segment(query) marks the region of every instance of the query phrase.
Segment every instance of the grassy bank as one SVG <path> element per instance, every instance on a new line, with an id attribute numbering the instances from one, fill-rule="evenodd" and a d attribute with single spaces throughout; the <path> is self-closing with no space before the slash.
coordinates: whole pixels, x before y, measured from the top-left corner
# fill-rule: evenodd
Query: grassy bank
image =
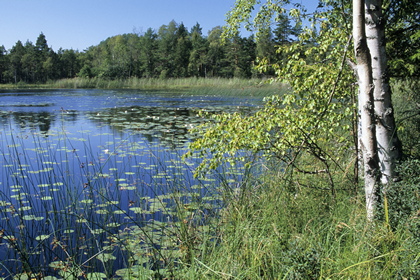
<path id="1" fill-rule="evenodd" d="M 366 223 L 363 194 L 353 195 L 341 190 L 336 199 L 328 196 L 325 192 L 314 189 L 302 188 L 297 191 L 289 191 L 291 186 L 273 174 L 270 178 L 265 178 L 262 183 L 246 189 L 238 199 L 229 201 L 229 206 L 224 210 L 219 226 L 219 245 L 214 247 L 204 255 L 197 255 L 194 259 L 194 264 L 186 270 L 185 279 L 211 279 L 418 279 L 420 275 L 419 263 L 420 241 L 418 235 L 418 223 L 415 211 L 399 220 L 391 230 L 383 220 L 372 227 Z M 394 200 L 392 209 L 394 218 L 398 219 L 398 202 Z M 419 188 L 413 186 L 407 191 L 413 195 Z"/>
<path id="2" fill-rule="evenodd" d="M 28 84 L 24 83 L 10 84 L 6 84 L 0 85 L 0 89 L 28 89 L 32 88 L 37 89 L 64 89 L 87 88 L 114 89 L 145 89 L 149 90 L 162 89 L 183 89 L 206 88 L 217 87 L 215 88 L 236 89 L 244 89 L 252 87 L 270 87 L 270 85 L 264 83 L 264 80 L 258 79 L 240 79 L 234 78 L 230 79 L 216 78 L 190 78 L 168 79 L 146 78 L 133 78 L 121 80 L 113 80 L 98 78 L 73 78 L 71 79 L 65 79 L 54 81 L 50 81 L 44 84 Z"/>

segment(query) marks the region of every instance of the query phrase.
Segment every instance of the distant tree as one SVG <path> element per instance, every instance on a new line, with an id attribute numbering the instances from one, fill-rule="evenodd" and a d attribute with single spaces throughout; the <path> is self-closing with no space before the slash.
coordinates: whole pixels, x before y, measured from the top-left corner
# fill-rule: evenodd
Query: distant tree
<path id="1" fill-rule="evenodd" d="M 130 77 L 132 69 L 130 53 L 129 52 L 127 42 L 127 36 L 123 35 L 117 35 L 106 40 L 106 46 L 105 48 L 108 53 L 108 67 L 107 71 L 106 76 L 110 78 L 126 78 Z"/>
<path id="2" fill-rule="evenodd" d="M 77 62 L 80 68 L 76 75 L 78 77 L 91 78 L 95 76 L 93 72 L 93 63 L 94 59 L 93 57 L 94 47 L 90 47 L 84 52 L 79 53 L 77 57 Z"/>
<path id="3" fill-rule="evenodd" d="M 188 69 L 190 53 L 192 48 L 188 31 L 182 22 L 178 28 L 176 32 L 176 44 L 174 56 L 174 70 L 173 77 L 186 77 L 188 74 Z"/>
<path id="4" fill-rule="evenodd" d="M 27 40 L 24 46 L 24 54 L 21 60 L 22 64 L 23 77 L 23 81 L 30 83 L 36 81 L 36 74 L 37 74 L 36 70 L 37 70 L 42 66 L 36 67 L 39 65 L 39 61 L 36 58 L 35 51 L 35 47 L 31 41 Z"/>
<path id="5" fill-rule="evenodd" d="M 127 50 L 128 63 L 126 63 L 127 68 L 128 77 L 136 76 L 140 76 L 140 45 L 139 47 L 140 41 L 140 37 L 138 34 L 130 33 L 129 34 L 125 34 Z"/>
<path id="6" fill-rule="evenodd" d="M 10 67 L 9 74 L 14 83 L 16 83 L 22 80 L 23 78 L 23 70 L 22 59 L 25 53 L 25 49 L 21 41 L 19 39 L 14 46 L 12 48 L 9 55 Z"/>
<path id="7" fill-rule="evenodd" d="M 265 75 L 274 76 L 274 70 L 271 66 L 272 64 L 277 62 L 276 57 L 276 52 L 275 43 L 273 39 L 273 35 L 270 25 L 268 27 L 258 33 L 258 36 L 256 42 L 256 51 L 255 51 L 257 59 L 256 64 L 258 64 L 263 61 L 266 61 L 265 65 L 267 65 L 266 69 L 260 70 L 261 74 Z"/>
<path id="8" fill-rule="evenodd" d="M 85 54 L 81 56 L 82 66 L 82 70 L 85 66 L 89 68 L 91 73 L 92 77 L 103 77 L 109 67 L 108 66 L 109 60 L 104 41 L 95 46 L 90 46 L 85 52 Z"/>
<path id="9" fill-rule="evenodd" d="M 68 50 L 68 49 L 64 50 L 60 48 L 57 53 L 58 55 L 59 62 L 60 76 L 62 78 L 72 78 L 76 76 L 76 75 L 80 70 L 79 61 L 78 63 L 77 55 L 76 51 L 72 49 Z"/>
<path id="10" fill-rule="evenodd" d="M 142 77 L 150 78 L 155 76 L 156 72 L 155 68 L 157 63 L 157 59 L 156 55 L 157 49 L 157 35 L 152 28 L 148 28 L 144 35 L 140 37 L 139 48 L 140 46 L 140 58 L 139 56 L 140 72 Z"/>
<path id="11" fill-rule="evenodd" d="M 273 31 L 274 38 L 273 39 L 276 45 L 280 45 L 287 44 L 295 40 L 297 40 L 298 36 L 301 31 L 300 24 L 298 23 L 293 26 L 292 25 L 291 21 L 286 13 L 282 13 L 277 16 L 276 28 Z"/>
<path id="12" fill-rule="evenodd" d="M 5 47 L 3 46 L 4 45 L 0 46 L 0 83 L 4 83 L 5 81 L 6 70 L 8 69 L 9 65 L 9 61 Z"/>
<path id="13" fill-rule="evenodd" d="M 52 50 L 48 46 L 46 38 L 44 34 L 41 32 L 36 41 L 35 46 L 28 46 L 28 50 L 27 55 L 32 55 L 34 56 L 29 58 L 32 62 L 34 67 L 33 72 L 32 82 L 36 82 L 39 81 L 44 82 L 48 79 L 48 75 L 50 75 L 54 67 L 53 66 Z M 33 48 L 33 52 L 31 49 L 29 48 Z"/>
<path id="14" fill-rule="evenodd" d="M 46 58 L 46 60 L 42 63 L 42 67 L 44 75 L 44 76 L 42 79 L 42 81 L 44 81 L 57 78 L 57 73 L 56 69 L 57 69 L 56 55 L 54 53 L 54 56 L 50 56 Z"/>
<path id="15" fill-rule="evenodd" d="M 204 35 L 202 33 L 202 28 L 201 26 L 198 22 L 191 28 L 190 33 L 191 34 L 196 33 L 200 35 L 200 36 Z"/>
<path id="16" fill-rule="evenodd" d="M 222 27 L 218 26 L 210 30 L 207 40 L 208 40 L 209 48 L 207 55 L 206 63 L 208 66 L 207 76 L 212 77 L 218 77 L 223 76 L 223 70 L 228 64 L 226 60 L 226 46 L 222 43 L 221 36 L 223 31 Z"/>
<path id="17" fill-rule="evenodd" d="M 43 56 L 47 56 L 50 49 L 47 43 L 47 41 L 45 35 L 41 32 L 36 41 L 35 45 L 35 49 L 38 53 L 38 55 Z"/>
<path id="18" fill-rule="evenodd" d="M 227 52 L 226 57 L 227 63 L 230 67 L 224 67 L 224 76 L 228 77 L 247 78 L 251 77 L 252 71 L 251 73 L 252 64 L 255 59 L 255 45 L 252 37 L 248 39 L 236 36 L 230 40 L 226 42 L 226 46 Z"/>
<path id="19" fill-rule="evenodd" d="M 175 61 L 174 57 L 175 57 L 176 48 L 177 44 L 177 37 L 178 25 L 173 19 L 168 25 L 163 25 L 159 28 L 158 33 L 158 42 L 157 57 L 158 61 L 157 66 L 157 70 L 159 74 L 159 77 L 164 78 L 173 77 L 174 75 Z"/>
<path id="20" fill-rule="evenodd" d="M 203 37 L 202 32 L 201 26 L 197 23 L 191 30 L 190 34 L 191 40 L 190 38 L 191 44 L 191 50 L 189 59 L 188 72 L 190 76 L 199 77 L 205 77 L 207 73 L 206 62 L 206 57 L 208 50 L 208 44 L 207 40 Z"/>

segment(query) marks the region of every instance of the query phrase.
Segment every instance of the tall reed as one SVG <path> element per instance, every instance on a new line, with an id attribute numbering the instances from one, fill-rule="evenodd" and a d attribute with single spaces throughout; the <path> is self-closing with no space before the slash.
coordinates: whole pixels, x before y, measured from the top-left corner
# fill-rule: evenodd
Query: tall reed
<path id="1" fill-rule="evenodd" d="M 171 78 L 167 79 L 149 78 L 139 78 L 133 77 L 133 78 L 117 80 L 112 80 L 100 78 L 80 78 L 64 79 L 50 82 L 46 85 L 55 88 L 94 88 L 117 89 L 129 88 L 134 89 L 146 89 L 150 90 L 161 89 L 180 89 L 203 88 L 217 88 L 236 89 L 259 88 L 263 87 L 272 88 L 278 88 L 281 84 L 272 83 L 270 84 L 261 79 L 242 79 L 234 78 L 230 79 L 220 78 Z"/>
<path id="2" fill-rule="evenodd" d="M 64 125 L 61 130 L 51 131 L 46 135 L 33 130 L 21 132 L 13 131 L 2 134 L 1 145 L 2 156 L 1 167 L 2 181 L 0 193 L 0 222 L 2 229 L 2 245 L 11 248 L 0 263 L 0 271 L 7 277 L 63 277 L 67 279 L 82 276 L 131 279 L 140 275 L 149 275 L 153 277 L 175 277 L 179 271 L 191 265 L 196 257 L 203 254 L 215 245 L 217 213 L 223 204 L 220 185 L 231 186 L 239 177 L 227 173 L 225 177 L 193 179 L 192 172 L 195 159 L 190 159 L 186 162 L 181 161 L 181 155 L 156 143 L 146 144 L 129 135 L 122 139 L 115 135 L 107 146 L 98 151 L 89 141 L 89 135 L 82 132 L 78 140 L 71 139 Z"/>

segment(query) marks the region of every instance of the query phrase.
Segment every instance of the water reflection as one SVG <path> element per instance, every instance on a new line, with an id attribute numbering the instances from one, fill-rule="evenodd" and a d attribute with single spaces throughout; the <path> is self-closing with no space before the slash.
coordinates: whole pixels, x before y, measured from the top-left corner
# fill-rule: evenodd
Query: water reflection
<path id="1" fill-rule="evenodd" d="M 151 226 L 149 231 L 158 236 L 155 225 L 165 221 L 174 227 L 179 218 L 171 211 L 179 205 L 200 224 L 217 203 L 218 199 L 215 195 L 221 179 L 194 178 L 192 172 L 198 158 L 185 162 L 180 159 L 190 138 L 188 130 L 205 120 L 198 115 L 199 108 L 203 106 L 190 96 L 184 98 L 168 95 L 152 95 L 134 91 L 122 92 L 117 96 L 113 90 L 99 94 L 97 90 L 84 91 L 61 91 L 0 95 L 0 99 L 8 110 L 1 111 L 0 156 L 0 228 L 5 230 L 0 245 L 0 259 L 10 259 L 11 271 L 20 271 L 24 262 L 50 264 L 55 258 L 64 261 L 71 256 L 92 267 L 98 267 L 99 260 L 91 257 L 98 253 L 98 242 L 103 245 L 118 234 L 121 239 L 128 229 L 134 233 L 135 227 Z M 219 99 L 206 109 L 215 112 L 244 109 L 230 99 L 227 103 Z M 163 248 L 159 241 L 142 239 L 136 245 L 142 257 L 147 257 L 147 246 Z M 243 169 L 238 167 L 224 183 L 224 187 L 239 185 Z M 112 256 L 120 256 L 127 254 L 114 247 L 110 249 Z M 49 106 L 25 106 L 25 104 L 36 104 L 49 103 Z M 175 244 L 175 248 L 168 245 L 168 251 L 173 252 L 179 244 Z M 213 102 L 210 98 L 203 102 L 209 104 Z M 16 258 L 24 261 L 15 263 Z M 61 245 L 53 247 L 59 241 Z M 22 252 L 29 252 L 26 257 Z"/>
<path id="2" fill-rule="evenodd" d="M 204 121 L 204 119 L 198 116 L 197 109 L 189 108 L 178 108 L 150 107 L 131 106 L 129 107 L 121 107 L 87 113 L 88 118 L 98 126 L 104 125 L 108 125 L 111 129 L 120 133 L 125 132 L 136 134 L 140 134 L 151 142 L 157 139 L 172 146 L 183 145 L 188 139 L 188 132 L 191 128 Z"/>

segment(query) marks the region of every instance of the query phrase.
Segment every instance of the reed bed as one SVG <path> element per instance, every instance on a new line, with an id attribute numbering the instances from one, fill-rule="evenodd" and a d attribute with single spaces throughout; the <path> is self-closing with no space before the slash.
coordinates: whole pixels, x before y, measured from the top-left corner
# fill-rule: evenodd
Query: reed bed
<path id="1" fill-rule="evenodd" d="M 127 79 L 118 79 L 88 78 L 75 77 L 77 78 L 62 79 L 54 81 L 49 81 L 44 84 L 27 84 L 22 82 L 15 84 L 4 84 L 0 85 L 0 89 L 55 89 L 60 88 L 64 89 L 87 88 L 116 89 L 138 89 L 155 90 L 170 89 L 174 90 L 179 89 L 215 88 L 222 89 L 242 89 L 240 90 L 251 88 L 257 89 L 262 88 L 272 88 L 285 87 L 279 83 L 270 83 L 263 79 L 245 79 L 233 78 L 229 79 L 225 78 L 170 78 L 166 79 L 150 78 L 140 78 L 134 77 Z"/>
<path id="2" fill-rule="evenodd" d="M 198 251 L 207 250 L 207 244 L 214 244 L 217 229 L 214 222 L 223 203 L 220 185 L 233 189 L 241 179 L 231 171 L 226 177 L 193 179 L 192 172 L 195 159 L 184 162 L 180 155 L 156 143 L 139 142 L 129 137 L 122 139 L 116 137 L 100 152 L 90 144 L 88 135 L 83 134 L 77 140 L 69 138 L 64 126 L 61 131 L 51 131 L 46 135 L 33 131 L 21 133 L 9 131 L 1 135 L 1 166 L 0 217 L 1 233 L 0 253 L 4 257 L 0 262 L 0 273 L 3 278 L 25 279 L 29 278 L 54 279 L 142 279 L 173 277 L 182 266 L 192 262 Z"/>

